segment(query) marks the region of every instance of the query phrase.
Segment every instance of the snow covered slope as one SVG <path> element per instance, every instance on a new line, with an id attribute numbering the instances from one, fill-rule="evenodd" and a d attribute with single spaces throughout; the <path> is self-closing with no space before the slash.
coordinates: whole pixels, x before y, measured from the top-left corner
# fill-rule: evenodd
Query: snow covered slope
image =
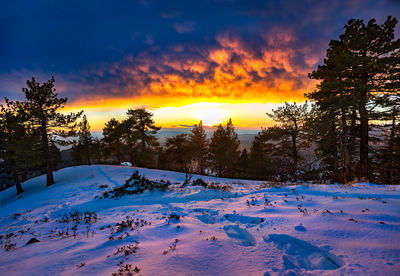
<path id="1" fill-rule="evenodd" d="M 152 180 L 169 180 L 172 184 L 168 191 L 147 191 L 142 194 L 124 196 L 118 199 L 98 199 L 103 192 L 122 185 L 132 174 L 133 168 L 117 166 L 92 165 L 66 168 L 55 173 L 56 185 L 45 187 L 44 175 L 30 180 L 23 185 L 25 193 L 17 199 L 14 187 L 0 193 L 0 275 L 112 275 L 196 275 L 379 275 L 400 275 L 400 187 L 368 184 L 358 184 L 348 187 L 337 185 L 291 185 L 277 187 L 265 182 L 227 179 L 208 177 L 200 177 L 220 189 L 207 189 L 201 186 L 182 186 L 184 174 L 160 170 L 138 169 L 141 174 Z M 224 188 L 227 183 L 233 189 Z"/>

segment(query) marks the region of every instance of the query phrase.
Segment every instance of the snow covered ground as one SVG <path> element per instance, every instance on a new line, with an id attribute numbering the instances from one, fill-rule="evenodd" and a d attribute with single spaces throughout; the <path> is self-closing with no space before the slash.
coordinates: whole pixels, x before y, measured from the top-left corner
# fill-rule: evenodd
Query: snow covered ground
<path id="1" fill-rule="evenodd" d="M 103 192 L 122 185 L 131 175 L 134 168 L 119 166 L 92 165 L 66 168 L 55 173 L 56 185 L 45 187 L 44 175 L 30 180 L 23 185 L 25 192 L 18 198 L 13 187 L 0 193 L 0 275 L 112 275 L 174 275 L 400 275 L 400 187 L 368 184 L 357 184 L 350 187 L 339 185 L 289 185 L 277 187 L 265 182 L 205 177 L 200 178 L 221 189 L 207 189 L 201 186 L 182 186 L 184 174 L 160 170 L 138 169 L 141 174 L 152 180 L 169 180 L 172 184 L 168 191 L 147 191 L 142 194 L 124 196 L 118 199 L 98 199 Z M 26 244 L 34 237 L 40 242 Z M 224 188 L 227 183 L 232 189 Z"/>

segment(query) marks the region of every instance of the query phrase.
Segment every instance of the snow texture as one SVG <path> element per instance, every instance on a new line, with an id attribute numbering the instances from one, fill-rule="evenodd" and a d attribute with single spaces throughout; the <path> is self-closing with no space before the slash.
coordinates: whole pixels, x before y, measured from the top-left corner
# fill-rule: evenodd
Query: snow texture
<path id="1" fill-rule="evenodd" d="M 168 181 L 172 183 L 169 190 L 123 196 L 117 199 L 99 199 L 103 192 L 124 184 L 135 168 L 124 166 L 91 165 L 66 168 L 55 173 L 56 184 L 45 188 L 45 177 L 41 176 L 30 180 L 23 184 L 25 192 L 17 197 L 13 187 L 0 193 L 0 275 L 109 275 L 116 273 L 138 275 L 376 275 L 400 275 L 400 187 L 361 183 L 348 186 L 341 185 L 287 184 L 277 186 L 272 183 L 200 176 L 194 175 L 193 180 L 200 178 L 216 187 L 229 185 L 232 189 L 208 189 L 201 186 L 183 185 L 185 174 L 175 172 L 137 168 L 140 174 L 154 181 Z"/>

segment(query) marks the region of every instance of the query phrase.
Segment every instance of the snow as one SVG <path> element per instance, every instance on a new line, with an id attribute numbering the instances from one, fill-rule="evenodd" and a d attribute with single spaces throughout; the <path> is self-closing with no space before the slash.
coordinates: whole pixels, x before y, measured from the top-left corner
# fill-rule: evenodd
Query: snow
<path id="1" fill-rule="evenodd" d="M 197 176 L 209 183 L 232 186 L 231 190 L 207 189 L 201 186 L 182 186 L 186 175 L 176 172 L 138 168 L 139 173 L 152 180 L 168 180 L 173 184 L 169 191 L 147 191 L 142 194 L 124 196 L 118 199 L 98 199 L 102 192 L 123 184 L 136 168 L 121 166 L 92 165 L 66 168 L 55 173 L 56 184 L 46 188 L 44 175 L 23 183 L 24 193 L 16 197 L 14 186 L 0 193 L 0 275 L 110 275 L 115 272 L 127 273 L 124 265 L 131 264 L 132 275 L 344 275 L 400 275 L 400 187 L 360 183 L 349 186 L 339 185 L 288 184 L 277 186 L 267 182 Z M 64 219 L 76 210 L 80 212 L 95 212 L 97 219 L 75 222 Z M 132 227 L 123 228 L 123 222 L 133 222 Z M 26 244 L 33 237 L 41 242 Z"/>

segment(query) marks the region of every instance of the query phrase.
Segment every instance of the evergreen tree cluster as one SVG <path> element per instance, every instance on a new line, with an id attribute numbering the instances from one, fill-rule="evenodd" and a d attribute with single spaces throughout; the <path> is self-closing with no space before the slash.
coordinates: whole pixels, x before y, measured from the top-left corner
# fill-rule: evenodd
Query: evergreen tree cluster
<path id="1" fill-rule="evenodd" d="M 318 147 L 318 154 L 327 177 L 340 182 L 346 183 L 357 179 L 388 183 L 398 183 L 400 179 L 399 170 L 400 166 L 395 157 L 398 153 L 397 138 L 399 134 L 399 130 L 400 64 L 400 39 L 394 40 L 394 32 L 397 22 L 395 18 L 390 17 L 380 26 L 373 18 L 366 24 L 361 20 L 352 19 L 345 26 L 345 31 L 338 40 L 331 40 L 324 63 L 310 74 L 310 78 L 320 81 L 315 91 L 307 94 L 308 98 L 315 103 L 312 119 L 309 124 L 312 136 Z M 386 125 L 376 125 L 377 122 L 386 122 Z M 386 130 L 390 135 L 382 135 Z"/>
<path id="2" fill-rule="evenodd" d="M 14 181 L 17 188 L 17 193 L 23 192 L 20 182 L 25 180 L 35 171 L 39 171 L 46 174 L 46 180 L 47 186 L 54 184 L 54 180 L 53 173 L 60 158 L 60 154 L 59 145 L 67 145 L 72 142 L 67 138 L 76 135 L 77 119 L 81 116 L 82 112 L 66 114 L 60 112 L 67 102 L 67 98 L 59 98 L 54 87 L 54 76 L 50 80 L 42 84 L 38 82 L 33 78 L 27 81 L 27 88 L 22 89 L 25 95 L 25 101 L 11 101 L 5 97 L 5 104 L 0 105 L 0 165 L 6 173 L 13 176 Z"/>

